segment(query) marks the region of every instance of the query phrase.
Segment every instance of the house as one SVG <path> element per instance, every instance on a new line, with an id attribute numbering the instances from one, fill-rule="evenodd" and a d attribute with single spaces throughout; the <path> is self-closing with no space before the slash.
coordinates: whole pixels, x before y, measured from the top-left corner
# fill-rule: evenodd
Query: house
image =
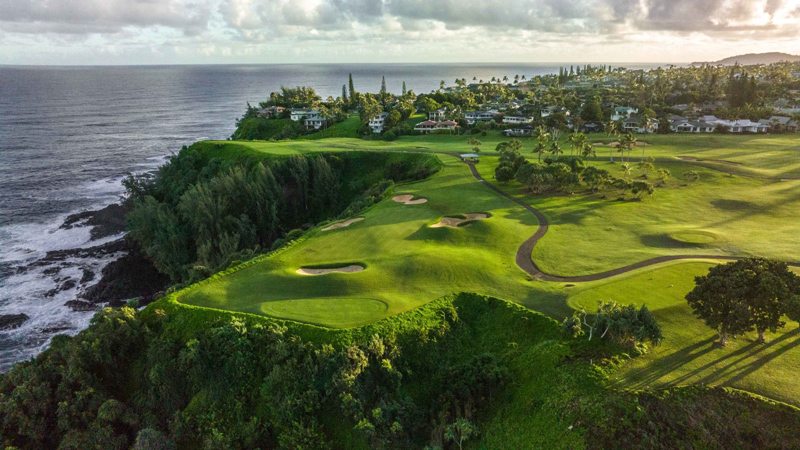
<path id="1" fill-rule="evenodd" d="M 624 106 L 618 106 L 614 108 L 614 111 L 611 116 L 611 120 L 615 122 L 629 117 L 638 113 L 638 109 Z"/>
<path id="2" fill-rule="evenodd" d="M 642 133 L 652 133 L 658 131 L 658 121 L 654 119 L 648 119 L 647 127 L 642 127 L 642 118 L 635 116 L 633 116 L 626 119 L 622 122 L 622 127 L 624 132 Z"/>
<path id="3" fill-rule="evenodd" d="M 750 121 L 749 119 L 741 119 L 739 120 L 730 121 L 724 120 L 718 120 L 715 125 L 723 127 L 730 133 L 764 133 L 769 130 L 769 126 L 765 124 Z"/>
<path id="4" fill-rule="evenodd" d="M 544 118 L 556 113 L 562 113 L 569 118 L 571 112 L 564 106 L 549 106 L 542 109 L 541 113 L 541 117 Z"/>
<path id="5" fill-rule="evenodd" d="M 702 121 L 690 121 L 685 119 L 683 120 L 676 120 L 672 122 L 671 130 L 675 132 L 686 133 L 709 133 L 714 131 L 715 127 L 713 123 Z"/>
<path id="6" fill-rule="evenodd" d="M 388 112 L 382 112 L 381 114 L 375 117 L 370 120 L 368 125 L 372 130 L 372 132 L 377 134 L 382 132 L 384 127 L 386 117 L 388 116 Z"/>
<path id="7" fill-rule="evenodd" d="M 514 124 L 526 124 L 532 122 L 533 119 L 531 118 L 520 116 L 505 116 L 503 119 L 503 123 Z"/>
<path id="8" fill-rule="evenodd" d="M 588 122 L 584 124 L 583 129 L 584 132 L 589 133 L 599 132 L 603 130 L 603 125 L 599 123 L 593 122 Z"/>
<path id="9" fill-rule="evenodd" d="M 458 127 L 457 122 L 453 121 L 441 121 L 429 120 L 418 123 L 413 129 L 423 134 L 431 134 L 429 133 L 445 130 L 452 132 Z"/>
<path id="10" fill-rule="evenodd" d="M 791 72 L 791 76 L 796 79 L 800 79 L 800 72 Z"/>
<path id="11" fill-rule="evenodd" d="M 315 118 L 319 117 L 320 113 L 318 110 L 300 109 L 293 109 L 290 113 L 291 120 L 295 121 L 299 121 L 305 118 Z"/>
<path id="12" fill-rule="evenodd" d="M 319 130 L 326 129 L 328 124 L 328 120 L 324 118 L 316 116 L 317 117 L 308 117 L 303 120 L 303 123 L 307 130 Z"/>
<path id="13" fill-rule="evenodd" d="M 447 112 L 446 108 L 439 108 L 438 110 L 432 111 L 428 113 L 428 117 L 429 121 L 441 121 L 445 120 Z"/>
<path id="14" fill-rule="evenodd" d="M 258 110 L 257 113 L 258 117 L 269 118 L 276 118 L 281 116 L 285 111 L 285 107 L 275 106 L 271 106 L 266 108 Z"/>
<path id="15" fill-rule="evenodd" d="M 535 131 L 535 127 L 529 126 L 518 126 L 510 128 L 503 130 L 503 134 L 507 136 L 530 136 Z"/>
<path id="16" fill-rule="evenodd" d="M 759 124 L 763 124 L 776 131 L 796 131 L 796 123 L 794 129 L 795 130 L 790 130 L 790 125 L 793 121 L 791 117 L 779 116 L 774 115 L 768 119 L 763 119 L 759 120 Z"/>
<path id="17" fill-rule="evenodd" d="M 482 121 L 490 121 L 500 113 L 496 110 L 484 110 L 482 111 L 470 111 L 465 114 L 465 118 L 468 125 L 473 125 L 477 122 Z"/>

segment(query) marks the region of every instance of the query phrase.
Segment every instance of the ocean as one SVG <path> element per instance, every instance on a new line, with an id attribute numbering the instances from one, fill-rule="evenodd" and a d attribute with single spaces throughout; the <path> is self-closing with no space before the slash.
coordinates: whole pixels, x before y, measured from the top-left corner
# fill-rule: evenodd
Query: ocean
<path id="1" fill-rule="evenodd" d="M 151 172 L 184 146 L 203 139 L 226 139 L 234 132 L 236 118 L 242 115 L 247 102 L 258 103 L 280 87 L 311 86 L 324 98 L 339 95 L 351 72 L 356 90 L 377 92 L 384 76 L 389 91 L 399 93 L 403 82 L 417 93 L 427 93 L 439 87 L 441 79 L 451 86 L 456 78 L 485 79 L 558 73 L 558 65 L 510 64 L 328 64 L 316 65 L 103 66 L 99 67 L 73 66 L 0 66 L 0 315 L 24 313 L 30 318 L 17 329 L 0 331 L 0 371 L 7 371 L 14 363 L 31 358 L 46 348 L 55 333 L 74 334 L 87 326 L 93 312 L 76 312 L 64 305 L 92 283 L 86 281 L 88 273 L 98 280 L 101 269 L 116 256 L 92 257 L 74 255 L 56 264 L 41 262 L 47 252 L 92 247 L 121 237 L 114 236 L 92 241 L 87 227 L 60 228 L 68 214 L 97 209 L 118 201 L 123 192 L 121 181 L 127 173 Z M 633 68 L 649 68 L 657 65 L 624 65 Z"/>

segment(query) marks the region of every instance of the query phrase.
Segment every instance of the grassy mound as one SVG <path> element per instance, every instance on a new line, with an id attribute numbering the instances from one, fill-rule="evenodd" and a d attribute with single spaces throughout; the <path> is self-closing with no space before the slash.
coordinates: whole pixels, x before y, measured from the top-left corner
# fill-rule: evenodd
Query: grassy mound
<path id="1" fill-rule="evenodd" d="M 703 246 L 716 242 L 720 239 L 715 233 L 701 230 L 683 230 L 670 233 L 667 236 L 678 243 L 685 244 Z"/>
<path id="2" fill-rule="evenodd" d="M 302 137 L 302 139 L 313 140 L 336 138 L 358 138 L 358 131 L 361 126 L 359 115 L 352 115 L 343 121 L 335 124 L 324 130 L 319 131 Z"/>
<path id="3" fill-rule="evenodd" d="M 268 140 L 273 138 L 290 137 L 299 136 L 303 131 L 303 125 L 297 122 L 287 119 L 270 119 L 257 117 L 242 119 L 233 135 L 233 140 Z"/>

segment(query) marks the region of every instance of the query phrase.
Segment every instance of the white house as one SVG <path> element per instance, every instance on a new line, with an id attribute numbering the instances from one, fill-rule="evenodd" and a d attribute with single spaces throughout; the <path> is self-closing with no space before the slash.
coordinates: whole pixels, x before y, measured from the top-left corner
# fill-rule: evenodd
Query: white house
<path id="1" fill-rule="evenodd" d="M 676 120 L 672 122 L 671 128 L 673 132 L 690 133 L 709 133 L 714 131 L 715 127 L 713 123 L 702 121 L 690 121 L 685 119 L 683 120 Z"/>
<path id="2" fill-rule="evenodd" d="M 457 126 L 457 122 L 453 121 L 437 121 L 429 120 L 418 123 L 413 129 L 423 134 L 428 134 L 436 131 L 447 130 L 453 132 Z"/>
<path id="3" fill-rule="evenodd" d="M 320 113 L 318 110 L 300 109 L 293 109 L 290 113 L 291 120 L 295 121 L 299 121 L 305 118 L 315 118 L 319 117 Z"/>
<path id="4" fill-rule="evenodd" d="M 303 123 L 307 130 L 319 130 L 327 128 L 328 120 L 324 118 L 316 116 L 318 117 L 308 117 L 303 120 Z"/>
<path id="5" fill-rule="evenodd" d="M 534 132 L 535 128 L 531 126 L 518 126 L 506 129 L 503 133 L 507 136 L 529 136 Z"/>
<path id="6" fill-rule="evenodd" d="M 648 125 L 646 128 L 642 126 L 641 118 L 633 116 L 626 119 L 622 122 L 622 127 L 624 132 L 645 133 L 655 133 L 658 129 L 658 121 L 654 119 L 648 119 Z"/>
<path id="7" fill-rule="evenodd" d="M 750 121 L 749 119 L 742 119 L 733 121 L 719 120 L 714 125 L 725 127 L 729 133 L 764 133 L 768 131 L 769 127 L 768 125 Z"/>
<path id="8" fill-rule="evenodd" d="M 629 117 L 638 113 L 638 109 L 624 106 L 618 106 L 614 108 L 614 111 L 611 116 L 611 120 L 615 122 Z"/>
<path id="9" fill-rule="evenodd" d="M 570 117 L 570 111 L 566 107 L 562 106 L 549 106 L 542 109 L 541 113 L 541 117 L 544 118 L 556 113 L 564 113 L 565 116 Z"/>
<path id="10" fill-rule="evenodd" d="M 503 119 L 503 123 L 512 124 L 526 124 L 532 122 L 533 119 L 531 118 L 520 116 L 505 116 Z"/>
<path id="11" fill-rule="evenodd" d="M 445 119 L 447 112 L 446 108 L 440 108 L 436 110 L 429 112 L 428 117 L 429 121 L 441 121 L 445 120 Z"/>
<path id="12" fill-rule="evenodd" d="M 382 112 L 381 114 L 371 119 L 368 124 L 371 129 L 373 133 L 382 133 L 384 126 L 386 117 L 388 116 L 388 112 Z"/>
<path id="13" fill-rule="evenodd" d="M 482 121 L 489 121 L 491 120 L 500 113 L 496 110 L 484 110 L 482 111 L 470 111 L 465 114 L 465 118 L 468 125 L 473 125 L 477 122 Z"/>

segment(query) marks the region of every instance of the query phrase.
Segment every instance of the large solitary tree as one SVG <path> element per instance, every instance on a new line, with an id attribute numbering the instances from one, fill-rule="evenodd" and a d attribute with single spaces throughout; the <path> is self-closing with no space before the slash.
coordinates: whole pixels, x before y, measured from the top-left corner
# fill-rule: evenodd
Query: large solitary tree
<path id="1" fill-rule="evenodd" d="M 729 337 L 740 335 L 755 329 L 758 333 L 759 342 L 764 340 L 764 332 L 768 330 L 772 332 L 785 325 L 781 318 L 789 308 L 791 299 L 800 289 L 800 278 L 788 269 L 786 263 L 762 258 L 748 258 L 741 260 L 712 267 L 707 275 L 695 278 L 696 286 L 686 297 L 687 302 L 697 316 L 718 333 L 721 345 L 725 345 Z"/>

